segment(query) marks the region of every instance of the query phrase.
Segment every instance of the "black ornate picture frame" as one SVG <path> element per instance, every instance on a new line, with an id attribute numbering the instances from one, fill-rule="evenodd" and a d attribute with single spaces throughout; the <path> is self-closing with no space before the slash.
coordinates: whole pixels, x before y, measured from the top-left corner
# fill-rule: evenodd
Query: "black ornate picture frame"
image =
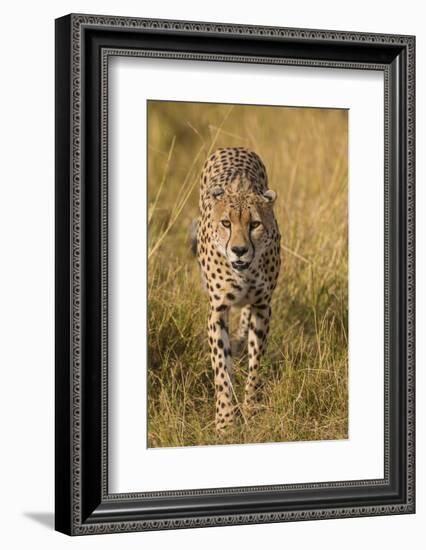
<path id="1" fill-rule="evenodd" d="M 73 14 L 56 20 L 56 443 L 56 530 L 71 535 L 77 535 L 211 526 L 415 513 L 414 406 L 414 302 L 415 94 L 415 37 L 407 36 L 145 19 Z M 119 55 L 158 58 L 220 61 L 382 71 L 384 75 L 384 135 L 385 287 L 384 478 L 371 480 L 140 493 L 118 494 L 108 492 L 108 442 L 107 263 L 108 197 L 107 142 L 108 104 L 107 88 L 108 58 Z"/>

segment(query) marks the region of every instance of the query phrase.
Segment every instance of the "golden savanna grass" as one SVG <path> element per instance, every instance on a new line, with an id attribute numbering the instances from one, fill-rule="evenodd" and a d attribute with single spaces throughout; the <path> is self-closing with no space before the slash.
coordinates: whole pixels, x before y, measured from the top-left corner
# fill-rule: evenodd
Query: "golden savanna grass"
<path id="1" fill-rule="evenodd" d="M 348 181 L 348 116 L 344 110 L 253 106 L 149 101 L 148 106 L 148 210 L 149 230 L 148 275 L 148 434 L 149 447 L 342 439 L 348 437 L 348 292 L 347 203 Z M 282 267 L 272 306 L 273 314 L 268 347 L 261 367 L 260 412 L 247 423 L 241 418 L 226 436 L 216 434 L 214 426 L 214 387 L 206 335 L 208 299 L 201 285 L 198 265 L 190 250 L 189 231 L 191 222 L 198 214 L 199 175 L 205 160 L 217 147 L 245 146 L 259 153 L 267 168 L 270 188 L 278 192 L 275 210 L 282 236 Z M 248 364 L 244 357 L 234 364 L 236 398 L 240 401 Z"/>

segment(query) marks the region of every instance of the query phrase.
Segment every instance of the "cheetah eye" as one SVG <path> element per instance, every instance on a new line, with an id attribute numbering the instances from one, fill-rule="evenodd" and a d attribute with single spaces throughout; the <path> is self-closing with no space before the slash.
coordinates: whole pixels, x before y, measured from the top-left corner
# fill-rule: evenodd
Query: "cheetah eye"
<path id="1" fill-rule="evenodd" d="M 229 220 L 221 220 L 221 224 L 226 228 L 230 228 L 231 226 L 231 224 Z"/>
<path id="2" fill-rule="evenodd" d="M 261 225 L 263 224 L 259 221 L 252 221 L 250 224 L 250 229 L 255 229 Z"/>

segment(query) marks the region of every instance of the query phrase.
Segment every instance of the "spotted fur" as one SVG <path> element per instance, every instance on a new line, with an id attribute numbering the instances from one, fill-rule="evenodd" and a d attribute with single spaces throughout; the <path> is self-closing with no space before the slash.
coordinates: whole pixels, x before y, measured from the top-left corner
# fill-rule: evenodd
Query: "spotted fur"
<path id="1" fill-rule="evenodd" d="M 207 159 L 202 172 L 200 194 L 200 217 L 193 229 L 196 238 L 193 247 L 198 259 L 203 280 L 209 296 L 210 308 L 208 323 L 208 334 L 216 393 L 216 428 L 221 430 L 232 424 L 234 417 L 233 391 L 231 378 L 232 356 L 247 345 L 249 368 L 245 391 L 243 407 L 248 416 L 253 411 L 259 380 L 258 374 L 261 356 L 265 350 L 271 317 L 271 298 L 277 283 L 280 267 L 280 234 L 273 210 L 276 195 L 274 191 L 269 190 L 265 166 L 257 154 L 242 147 L 219 149 Z M 240 322 L 235 341 L 231 341 L 229 331 L 229 312 L 232 307 L 241 308 Z"/>

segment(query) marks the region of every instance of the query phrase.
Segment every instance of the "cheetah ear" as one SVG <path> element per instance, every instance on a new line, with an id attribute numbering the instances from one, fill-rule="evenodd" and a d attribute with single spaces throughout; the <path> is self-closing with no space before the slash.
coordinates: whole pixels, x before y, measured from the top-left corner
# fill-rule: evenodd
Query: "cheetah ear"
<path id="1" fill-rule="evenodd" d="M 266 203 L 272 204 L 275 202 L 277 195 L 275 191 L 271 190 L 268 190 L 263 193 L 263 197 Z"/>
<path id="2" fill-rule="evenodd" d="M 215 187 L 210 190 L 210 192 L 211 196 L 216 199 L 219 199 L 224 193 L 224 189 L 220 187 Z"/>

